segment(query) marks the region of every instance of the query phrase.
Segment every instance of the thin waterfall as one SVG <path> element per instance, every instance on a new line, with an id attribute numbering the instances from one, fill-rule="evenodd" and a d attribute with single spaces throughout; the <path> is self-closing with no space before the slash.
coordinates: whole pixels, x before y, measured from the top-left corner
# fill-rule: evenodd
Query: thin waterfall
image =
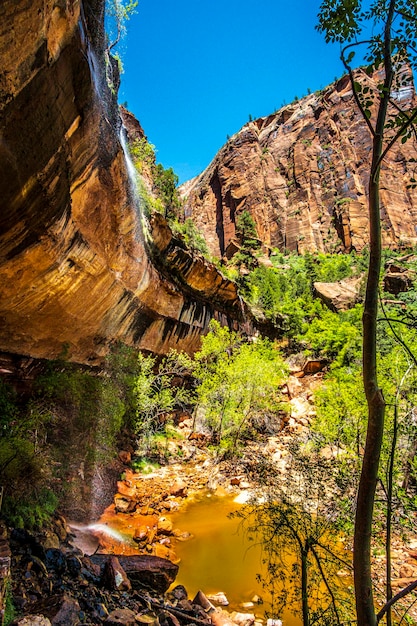
<path id="1" fill-rule="evenodd" d="M 143 234 L 148 231 L 146 219 L 142 207 L 142 199 L 140 193 L 140 177 L 136 169 L 132 160 L 126 139 L 127 133 L 126 128 L 122 125 L 120 129 L 119 137 L 124 156 L 129 182 L 131 196 L 133 200 L 136 209 L 140 224 L 140 238 L 143 242 Z"/>

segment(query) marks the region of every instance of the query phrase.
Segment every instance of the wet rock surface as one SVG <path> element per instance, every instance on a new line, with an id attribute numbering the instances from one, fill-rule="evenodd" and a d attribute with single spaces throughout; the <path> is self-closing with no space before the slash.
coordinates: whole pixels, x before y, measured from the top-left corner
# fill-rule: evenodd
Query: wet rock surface
<path id="1" fill-rule="evenodd" d="M 213 317 L 236 320 L 242 318 L 236 287 L 212 265 L 178 247 L 163 217 L 157 218 L 149 225 L 141 212 L 141 202 L 133 192 L 135 185 L 131 178 L 121 139 L 121 125 L 115 95 L 107 84 L 104 49 L 104 0 L 91 0 L 60 2 L 37 0 L 5 0 L 0 3 L 0 48 L 2 55 L 2 73 L 0 78 L 0 280 L 2 284 L 0 346 L 4 351 L 41 358 L 56 358 L 67 344 L 70 360 L 91 365 L 101 363 L 112 341 L 121 339 L 126 343 L 164 355 L 171 347 L 192 352 L 199 347 L 200 337 Z M 123 119 L 132 138 L 143 136 L 143 131 L 124 110 Z M 156 244 L 144 244 L 153 239 Z"/>

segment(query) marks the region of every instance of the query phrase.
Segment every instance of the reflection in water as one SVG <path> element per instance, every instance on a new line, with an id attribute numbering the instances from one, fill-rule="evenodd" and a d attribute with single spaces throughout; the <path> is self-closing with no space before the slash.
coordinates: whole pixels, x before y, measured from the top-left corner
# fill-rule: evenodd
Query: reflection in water
<path id="1" fill-rule="evenodd" d="M 191 598 L 200 589 L 209 594 L 224 591 L 230 603 L 228 610 L 237 610 L 245 612 L 253 612 L 260 617 L 264 617 L 265 611 L 270 611 L 270 598 L 256 579 L 256 575 L 263 572 L 261 548 L 249 540 L 238 519 L 230 519 L 228 515 L 239 508 L 238 504 L 228 497 L 204 495 L 200 500 L 190 503 L 187 508 L 172 517 L 175 526 L 185 529 L 193 534 L 193 538 L 176 546 L 175 551 L 181 559 L 179 573 L 175 584 L 184 584 Z M 301 626 L 301 620 L 284 611 L 282 615 L 273 616 L 282 619 L 285 626 Z M 250 609 L 241 607 L 242 603 L 250 602 L 256 594 L 265 602 Z"/>

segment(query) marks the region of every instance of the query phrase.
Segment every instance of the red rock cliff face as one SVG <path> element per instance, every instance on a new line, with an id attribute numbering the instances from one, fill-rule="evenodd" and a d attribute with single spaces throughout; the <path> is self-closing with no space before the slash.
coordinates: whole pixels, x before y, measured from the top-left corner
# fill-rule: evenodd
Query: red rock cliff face
<path id="1" fill-rule="evenodd" d="M 211 252 L 222 256 L 235 233 L 236 215 L 245 210 L 249 211 L 255 221 L 259 238 L 269 246 L 299 252 L 310 251 L 361 250 L 367 241 L 367 191 L 371 144 L 369 133 L 356 107 L 348 78 L 344 77 L 320 95 L 314 94 L 283 108 L 277 113 L 245 125 L 219 152 L 205 172 L 183 186 L 182 193 L 187 198 L 185 210 L 205 236 Z M 389 154 L 383 166 L 381 178 L 381 191 L 384 246 L 408 245 L 417 243 L 417 192 L 406 187 L 415 167 L 408 159 L 416 156 L 416 146 L 412 140 L 403 145 L 399 142 Z M 396 97 L 409 100 L 413 94 L 406 89 Z"/>
<path id="2" fill-rule="evenodd" d="M 200 259 L 196 265 L 182 252 L 162 220 L 153 225 L 162 274 L 152 264 L 144 240 L 141 214 L 133 195 L 119 138 L 120 122 L 105 79 L 102 44 L 104 0 L 1 0 L 0 9 L 0 229 L 0 350 L 42 357 L 55 357 L 67 343 L 71 359 L 82 362 L 97 362 L 106 352 L 111 341 L 118 339 L 161 354 L 171 347 L 193 351 L 212 317 L 239 317 L 240 308 L 235 287 Z"/>

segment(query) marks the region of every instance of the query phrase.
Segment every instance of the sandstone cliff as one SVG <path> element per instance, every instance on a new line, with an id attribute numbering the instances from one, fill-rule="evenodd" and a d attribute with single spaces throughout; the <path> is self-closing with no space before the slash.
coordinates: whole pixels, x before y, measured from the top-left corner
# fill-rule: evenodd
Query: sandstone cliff
<path id="1" fill-rule="evenodd" d="M 268 246 L 299 252 L 312 251 L 361 250 L 367 242 L 367 190 L 371 144 L 369 132 L 354 102 L 349 80 L 346 76 L 323 92 L 310 95 L 271 115 L 246 124 L 219 152 L 208 168 L 198 177 L 182 186 L 182 194 L 186 197 L 185 214 L 193 219 L 204 236 L 213 254 L 222 256 L 235 236 L 236 215 L 245 210 L 249 211 L 256 224 L 258 237 Z M 415 165 L 408 160 L 417 153 L 415 143 L 410 141 L 403 145 L 399 142 L 387 156 L 381 176 L 381 191 L 384 246 L 396 246 L 417 244 L 417 192 L 406 185 L 414 174 Z M 402 101 L 413 98 L 412 90 L 405 88 L 395 96 Z"/>
<path id="2" fill-rule="evenodd" d="M 103 26 L 104 0 L 2 0 L 0 9 L 0 210 L 0 350 L 40 357 L 56 357 L 66 344 L 71 359 L 94 364 L 105 354 L 111 341 L 118 339 L 158 353 L 165 352 L 171 347 L 192 351 L 198 346 L 200 336 L 213 316 L 238 319 L 242 312 L 234 285 L 222 278 L 215 268 L 199 258 L 196 263 L 174 238 L 162 219 L 153 220 L 153 233 L 160 272 L 152 264 L 145 240 L 140 206 L 134 196 L 119 136 L 121 124 L 105 75 Z M 113 82 L 117 88 L 117 73 L 113 69 Z"/>

